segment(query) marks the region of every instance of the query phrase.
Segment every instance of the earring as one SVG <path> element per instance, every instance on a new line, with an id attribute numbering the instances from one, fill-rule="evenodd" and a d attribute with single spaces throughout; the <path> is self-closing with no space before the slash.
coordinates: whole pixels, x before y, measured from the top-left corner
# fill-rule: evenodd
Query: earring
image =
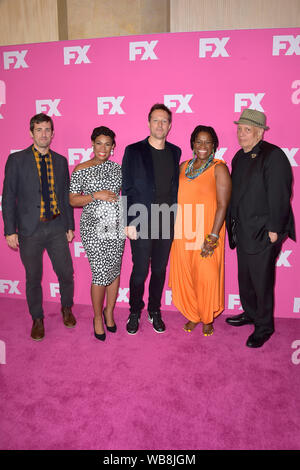
<path id="1" fill-rule="evenodd" d="M 110 156 L 112 157 L 114 154 L 114 150 L 112 149 L 111 148 Z"/>

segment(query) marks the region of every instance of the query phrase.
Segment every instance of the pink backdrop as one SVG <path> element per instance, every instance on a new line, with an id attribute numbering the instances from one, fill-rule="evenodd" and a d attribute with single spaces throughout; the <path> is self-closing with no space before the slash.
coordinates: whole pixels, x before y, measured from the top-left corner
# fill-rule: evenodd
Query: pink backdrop
<path id="1" fill-rule="evenodd" d="M 90 136 L 93 128 L 100 125 L 111 127 L 117 133 L 117 145 L 114 158 L 121 163 L 125 146 L 148 136 L 147 117 L 150 107 L 157 102 L 165 102 L 173 112 L 173 124 L 168 139 L 181 147 L 183 151 L 182 161 L 190 158 L 189 138 L 194 127 L 199 124 L 212 125 L 218 134 L 220 143 L 218 155 L 229 164 L 238 148 L 233 121 L 237 119 L 243 109 L 251 106 L 266 113 L 270 130 L 266 132 L 265 139 L 283 148 L 292 164 L 295 179 L 293 205 L 297 224 L 297 215 L 300 211 L 298 190 L 300 155 L 299 146 L 300 74 L 300 28 L 280 29 L 227 31 L 162 34 L 7 46 L 0 48 L 0 118 L 1 140 L 0 180 L 3 180 L 5 163 L 9 152 L 27 147 L 31 142 L 29 135 L 29 118 L 40 111 L 52 115 L 56 133 L 51 147 L 68 158 L 71 173 L 76 164 L 88 158 L 91 153 Z M 275 316 L 300 318 L 299 247 L 289 239 L 284 245 L 277 266 L 276 305 Z M 1 259 L 0 272 L 0 295 L 12 298 L 25 298 L 25 276 L 19 255 L 8 248 L 3 236 L 0 240 Z M 80 209 L 75 209 L 76 237 L 71 247 L 75 270 L 75 303 L 90 304 L 90 286 L 91 276 L 87 259 L 82 248 L 79 232 Z M 225 307 L 230 313 L 238 312 L 240 307 L 238 294 L 236 256 L 226 245 L 226 288 Z M 129 278 L 131 270 L 130 246 L 127 240 L 123 261 L 118 306 L 127 308 Z M 59 301 L 58 284 L 47 256 L 45 256 L 43 287 L 45 300 Z M 171 293 L 166 284 L 162 308 L 172 310 Z M 2 217 L 0 227 L 3 234 Z"/>

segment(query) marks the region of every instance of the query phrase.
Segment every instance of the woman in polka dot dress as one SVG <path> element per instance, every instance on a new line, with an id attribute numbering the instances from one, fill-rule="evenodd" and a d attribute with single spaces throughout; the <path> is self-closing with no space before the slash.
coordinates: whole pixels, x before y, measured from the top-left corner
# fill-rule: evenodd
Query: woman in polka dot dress
<path id="1" fill-rule="evenodd" d="M 70 204 L 74 207 L 83 207 L 80 223 L 80 233 L 83 245 L 89 261 L 92 273 L 91 297 L 94 313 L 94 333 L 96 338 L 104 341 L 106 336 L 103 325 L 102 312 L 105 293 L 107 294 L 106 305 L 103 311 L 104 319 L 107 330 L 111 332 L 116 332 L 116 324 L 114 320 L 113 313 L 118 292 L 121 264 L 125 238 L 122 220 L 122 208 L 119 196 L 122 181 L 121 166 L 117 163 L 109 160 L 115 146 L 115 133 L 104 125 L 94 129 L 91 137 L 94 155 L 92 159 L 76 166 L 71 176 L 70 189 Z"/>

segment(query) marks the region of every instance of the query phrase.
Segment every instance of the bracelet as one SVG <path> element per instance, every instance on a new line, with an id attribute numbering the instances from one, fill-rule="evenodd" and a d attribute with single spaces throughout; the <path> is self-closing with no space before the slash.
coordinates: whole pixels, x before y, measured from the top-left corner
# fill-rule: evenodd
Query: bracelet
<path id="1" fill-rule="evenodd" d="M 95 202 L 96 202 L 96 200 L 94 196 L 94 193 L 90 193 L 91 198 L 92 196 L 92 201 Z"/>
<path id="2" fill-rule="evenodd" d="M 208 234 L 215 237 L 216 237 L 217 241 L 219 239 L 219 235 L 212 233 Z"/>
<path id="3" fill-rule="evenodd" d="M 218 240 L 212 240 L 210 237 L 210 235 L 207 235 L 205 238 L 205 240 L 208 244 L 211 249 L 215 249 L 218 245 Z"/>

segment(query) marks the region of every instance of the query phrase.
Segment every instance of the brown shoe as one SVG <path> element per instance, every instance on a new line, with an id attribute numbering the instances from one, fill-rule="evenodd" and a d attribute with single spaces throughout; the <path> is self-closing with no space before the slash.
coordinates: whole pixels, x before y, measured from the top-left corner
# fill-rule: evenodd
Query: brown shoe
<path id="1" fill-rule="evenodd" d="M 62 307 L 61 310 L 63 317 L 63 322 L 65 326 L 69 328 L 73 328 L 76 324 L 76 320 L 74 316 L 70 307 Z"/>
<path id="2" fill-rule="evenodd" d="M 33 324 L 31 332 L 31 338 L 36 341 L 39 341 L 43 339 L 45 334 L 43 319 L 44 318 L 39 318 L 34 320 L 33 319 Z"/>

